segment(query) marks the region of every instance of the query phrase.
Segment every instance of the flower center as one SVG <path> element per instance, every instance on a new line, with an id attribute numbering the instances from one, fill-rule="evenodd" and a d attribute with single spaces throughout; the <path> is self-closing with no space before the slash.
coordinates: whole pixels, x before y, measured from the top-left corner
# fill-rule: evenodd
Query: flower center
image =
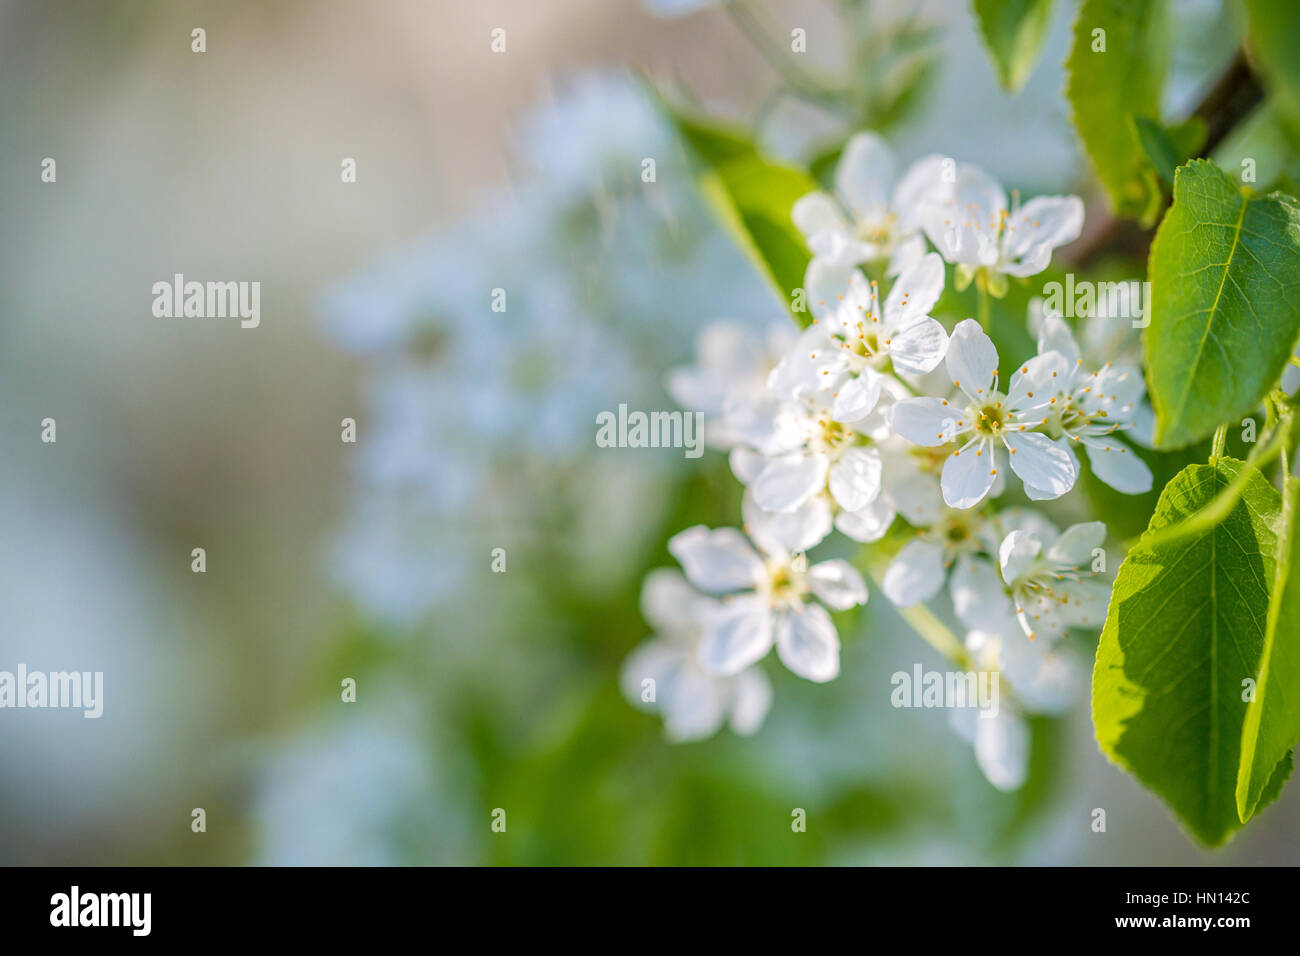
<path id="1" fill-rule="evenodd" d="M 995 400 L 973 409 L 975 430 L 979 433 L 988 436 L 996 436 L 1000 435 L 1007 421 L 1007 412 L 1001 400 Z"/>

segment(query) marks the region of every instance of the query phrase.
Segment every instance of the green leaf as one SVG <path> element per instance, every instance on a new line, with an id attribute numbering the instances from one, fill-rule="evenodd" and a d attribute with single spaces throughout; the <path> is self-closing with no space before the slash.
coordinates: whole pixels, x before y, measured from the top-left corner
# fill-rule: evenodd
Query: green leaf
<path id="1" fill-rule="evenodd" d="M 1158 118 L 1169 47 L 1164 0 L 1083 0 L 1074 27 L 1072 45 L 1066 64 L 1067 77 L 1066 94 L 1076 131 L 1117 216 L 1153 221 L 1162 199 L 1156 173 L 1127 117 L 1131 114 Z"/>
<path id="2" fill-rule="evenodd" d="M 1001 86 L 1008 91 L 1015 92 L 1023 86 L 1037 61 L 1050 24 L 1053 4 L 1052 0 L 974 0 L 973 4 L 975 16 L 985 43 L 994 62 Z"/>
<path id="3" fill-rule="evenodd" d="M 1204 143 L 1207 130 L 1205 122 L 1198 117 L 1192 117 L 1180 123 L 1167 127 L 1147 117 L 1141 116 L 1131 116 L 1135 133 L 1145 153 L 1163 182 L 1172 186 L 1177 168 L 1198 152 Z"/>
<path id="4" fill-rule="evenodd" d="M 1300 611 L 1300 535 L 1296 534 L 1297 510 L 1300 506 L 1300 480 L 1288 475 L 1285 485 L 1276 574 L 1257 679 L 1255 701 L 1247 706 L 1242 736 L 1236 793 L 1236 805 L 1241 821 L 1249 820 L 1259 804 L 1275 768 L 1300 738 Z"/>
<path id="5" fill-rule="evenodd" d="M 1296 55 L 1295 42 L 1300 33 L 1300 5 L 1293 0 L 1246 0 L 1249 21 L 1248 36 L 1256 64 L 1264 75 L 1269 91 L 1293 121 L 1300 121 L 1300 59 Z"/>
<path id="6" fill-rule="evenodd" d="M 1222 457 L 1212 465 L 1189 465 L 1165 487 L 1148 529 L 1120 566 L 1098 650 L 1093 680 L 1093 717 L 1100 749 L 1158 795 L 1197 839 L 1210 846 L 1222 845 L 1240 826 L 1236 796 L 1246 704 L 1243 700 L 1243 681 L 1260 673 L 1275 564 L 1280 496 L 1253 466 Z M 1206 505 L 1245 468 L 1249 475 L 1241 498 L 1223 521 L 1202 532 L 1153 542 L 1155 533 L 1187 518 Z M 1268 775 L 1286 774 L 1290 768 L 1275 764 Z"/>
<path id="7" fill-rule="evenodd" d="M 1252 412 L 1279 378 L 1300 333 L 1300 203 L 1282 193 L 1247 199 L 1228 175 L 1208 161 L 1198 160 L 1178 169 L 1173 192 L 1173 203 L 1158 231 L 1150 252 L 1150 324 L 1145 333 L 1149 388 L 1156 415 L 1156 442 L 1163 447 L 1180 447 L 1210 434 L 1222 422 L 1235 421 Z"/>
<path id="8" fill-rule="evenodd" d="M 806 311 L 794 311 L 794 291 L 803 287 L 806 269 L 811 257 L 804 239 L 791 220 L 791 211 L 796 200 L 820 187 L 806 172 L 762 158 L 752 143 L 738 132 L 723 130 L 669 109 L 670 117 L 700 165 L 699 186 L 713 209 L 801 325 L 808 325 L 812 316 Z"/>

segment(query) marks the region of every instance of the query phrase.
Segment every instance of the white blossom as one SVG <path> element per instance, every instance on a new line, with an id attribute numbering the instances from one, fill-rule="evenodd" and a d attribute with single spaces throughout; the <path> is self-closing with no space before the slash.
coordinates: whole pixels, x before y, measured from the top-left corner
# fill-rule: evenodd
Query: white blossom
<path id="1" fill-rule="evenodd" d="M 1018 194 L 1013 194 L 1010 208 L 1003 187 L 984 171 L 970 164 L 957 163 L 951 190 L 944 194 L 929 196 L 919 214 L 925 233 L 947 261 L 957 264 L 957 288 L 964 288 L 974 276 L 981 273 L 989 291 L 998 296 L 1005 294 L 1008 275 L 1022 278 L 1038 274 L 1048 267 L 1053 250 L 1078 238 L 1083 226 L 1084 206 L 1077 196 L 1039 196 L 1020 206 Z"/>
<path id="2" fill-rule="evenodd" d="M 1060 637 L 1071 626 L 1098 628 L 1104 623 L 1110 594 L 1110 586 L 1096 579 L 1092 566 L 1107 529 L 1101 521 L 1072 525 L 1057 537 L 1030 529 L 1017 529 L 1008 534 L 999 547 L 999 562 L 1003 579 L 1009 589 L 1017 618 L 1023 631 L 1031 640 L 1044 636 L 1050 639 Z"/>
<path id="3" fill-rule="evenodd" d="M 719 606 L 707 616 L 698 655 L 703 669 L 716 676 L 734 676 L 766 656 L 775 643 L 780 660 L 793 672 L 815 682 L 829 681 L 839 674 L 839 639 L 827 609 L 844 610 L 867 602 L 867 590 L 860 574 L 847 562 L 833 558 L 804 569 L 806 559 L 781 546 L 780 530 L 768 526 L 750 527 L 752 542 L 735 528 L 709 529 L 701 525 L 684 530 L 669 541 L 669 551 L 677 558 L 690 582 L 704 592 L 723 596 Z M 761 512 L 752 517 L 761 521 Z"/>
<path id="4" fill-rule="evenodd" d="M 842 267 L 889 259 L 889 275 L 897 274 L 921 257 L 925 250 L 920 213 L 942 187 L 942 157 L 933 155 L 917 161 L 898 179 L 896 157 L 886 142 L 875 133 L 865 132 L 852 137 L 843 150 L 835 172 L 835 197 L 823 192 L 810 193 L 796 202 L 791 213 L 794 223 L 804 234 L 815 259 L 833 266 Z"/>
<path id="5" fill-rule="evenodd" d="M 666 736 L 675 741 L 702 739 L 715 733 L 725 721 L 737 734 L 748 735 L 758 731 L 771 705 L 772 693 L 770 682 L 758 667 L 750 667 L 723 678 L 703 669 L 698 655 L 706 621 L 719 602 L 695 592 L 677 569 L 660 568 L 650 572 L 643 583 L 641 599 L 642 614 L 654 629 L 654 635 L 629 654 L 620 671 L 620 683 L 627 700 L 636 706 L 659 711 L 664 717 Z"/>
<path id="6" fill-rule="evenodd" d="M 1023 480 L 1027 496 L 1035 500 L 1056 498 L 1070 491 L 1077 477 L 1077 463 L 1067 449 L 1039 430 L 1044 427 L 1059 384 L 1071 374 L 1066 359 L 1057 352 L 1046 352 L 1027 361 L 1011 376 L 1007 393 L 999 390 L 998 354 L 994 345 L 973 319 L 961 321 L 951 336 L 946 363 L 957 392 L 953 400 L 930 397 L 907 398 L 894 403 L 888 419 L 896 432 L 916 444 L 936 448 L 965 438 L 964 443 L 950 454 L 943 467 L 941 485 L 945 502 L 953 508 L 970 508 L 986 497 L 999 473 L 1000 449 L 1006 448 L 1013 472 Z"/>

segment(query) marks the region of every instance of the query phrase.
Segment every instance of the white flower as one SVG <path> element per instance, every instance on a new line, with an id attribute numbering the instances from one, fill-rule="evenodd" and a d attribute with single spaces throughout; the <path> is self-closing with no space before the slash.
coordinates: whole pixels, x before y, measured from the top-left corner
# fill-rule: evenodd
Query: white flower
<path id="1" fill-rule="evenodd" d="M 998 630 L 1014 616 L 1013 608 L 996 566 L 998 545 L 1010 531 L 1019 528 L 1028 528 L 1052 537 L 1056 535 L 1056 528 L 1035 512 L 1013 507 L 992 515 L 983 511 L 946 508 L 935 514 L 933 521 L 898 552 L 881 582 L 883 592 L 899 607 L 908 607 L 934 598 L 947 582 L 957 618 L 969 629 Z"/>
<path id="2" fill-rule="evenodd" d="M 805 560 L 780 547 L 779 534 L 769 527 L 750 527 L 756 550 L 738 529 L 695 526 L 677 534 L 669 542 L 669 551 L 678 559 L 691 583 L 707 593 L 726 595 L 717 609 L 709 614 L 698 653 L 703 669 L 718 676 L 733 676 L 765 657 L 775 643 L 781 661 L 795 674 L 816 682 L 829 681 L 839 674 L 839 639 L 827 609 L 844 610 L 867 602 L 866 586 L 858 572 L 844 560 L 828 560 L 803 570 Z"/>
<path id="3" fill-rule="evenodd" d="M 940 297 L 944 283 L 944 267 L 939 255 L 931 253 L 921 258 L 895 281 L 882 310 L 875 281 L 868 283 L 860 270 L 831 268 L 815 259 L 809 266 L 806 286 L 816 319 L 772 373 L 768 385 L 779 395 L 791 397 L 803 390 L 819 389 L 828 395 L 833 420 L 841 422 L 859 422 L 874 410 L 891 372 L 922 376 L 937 367 L 947 351 L 948 337 L 943 327 L 927 314 Z"/>
<path id="4" fill-rule="evenodd" d="M 971 508 L 988 494 L 999 472 L 999 447 L 1008 449 L 1012 470 L 1023 480 L 1027 496 L 1035 500 L 1056 498 L 1070 491 L 1077 477 L 1077 463 L 1067 449 L 1037 430 L 1047 423 L 1047 411 L 1056 401 L 1057 385 L 1071 374 L 1065 358 L 1056 352 L 1047 352 L 1027 361 L 1012 375 L 1006 394 L 998 390 L 998 356 L 995 346 L 973 319 L 961 321 L 951 336 L 946 366 L 960 395 L 951 400 L 927 397 L 903 399 L 893 404 L 889 421 L 896 432 L 916 444 L 935 447 L 970 436 L 944 463 L 941 482 L 945 503 L 954 508 Z"/>
<path id="5" fill-rule="evenodd" d="M 671 369 L 665 381 L 666 389 L 675 401 L 685 409 L 703 412 L 706 417 L 706 434 L 709 445 L 725 450 L 735 447 L 741 439 L 725 424 L 728 412 L 739 417 L 741 410 L 763 402 L 768 396 L 767 381 L 770 374 L 784 355 L 791 351 L 797 340 L 797 333 L 788 321 L 760 330 L 731 320 L 716 320 L 702 329 L 697 338 L 695 364 Z"/>
<path id="6" fill-rule="evenodd" d="M 957 163 L 951 191 L 937 198 L 931 197 L 920 214 L 925 233 L 947 261 L 958 264 L 957 287 L 964 288 L 976 273 L 981 273 L 989 291 L 998 296 L 1005 294 L 1006 276 L 1027 277 L 1040 273 L 1049 265 L 1053 249 L 1076 240 L 1082 229 L 1084 214 L 1083 202 L 1076 196 L 1038 196 L 1021 207 L 1015 193 L 1010 209 L 1002 185 L 976 166 Z"/>
<path id="7" fill-rule="evenodd" d="M 1070 376 L 1060 383 L 1055 393 L 1058 400 L 1051 405 L 1046 428 L 1054 437 L 1064 436 L 1085 449 L 1094 472 L 1100 480 L 1125 494 L 1142 494 L 1152 489 L 1153 477 L 1149 467 L 1114 433 L 1134 428 L 1141 402 L 1145 394 L 1145 384 L 1139 368 L 1106 363 L 1089 373 L 1072 334 L 1062 318 L 1048 314 L 1042 321 L 1038 338 L 1040 355 L 1050 350 L 1064 356 L 1071 370 Z"/>
<path id="8" fill-rule="evenodd" d="M 655 630 L 654 636 L 635 649 L 624 662 L 620 674 L 620 684 L 627 699 L 636 706 L 659 711 L 664 716 L 666 736 L 675 741 L 702 739 L 711 735 L 727 720 L 735 733 L 748 735 L 758 731 L 770 707 L 773 691 L 765 674 L 754 666 L 727 677 L 719 677 L 702 668 L 698 653 L 706 621 L 719 603 L 694 591 L 678 570 L 662 568 L 651 571 L 644 581 L 641 598 L 642 614 Z"/>
<path id="9" fill-rule="evenodd" d="M 791 219 L 804 234 L 815 259 L 840 267 L 890 258 L 889 275 L 897 274 L 925 253 L 920 212 L 942 185 L 942 156 L 929 156 L 913 164 L 896 183 L 896 160 L 890 147 L 877 134 L 866 132 L 854 136 L 845 147 L 835 171 L 835 198 L 824 192 L 809 193 L 795 203 Z"/>
<path id="10" fill-rule="evenodd" d="M 1027 776 L 1030 748 L 1030 729 L 1025 718 L 1010 701 L 1001 701 L 997 712 L 986 715 L 976 708 L 955 708 L 949 712 L 949 725 L 973 747 L 978 767 L 990 784 L 1002 792 L 1012 792 L 1023 786 Z"/>
<path id="11" fill-rule="evenodd" d="M 999 549 L 999 561 L 1003 579 L 1010 590 L 1020 627 L 1031 640 L 1043 635 L 1051 639 L 1061 636 L 1071 625 L 1098 628 L 1104 623 L 1110 592 L 1109 585 L 1093 579 L 1092 564 L 1107 531 L 1101 521 L 1073 525 L 1055 539 L 1034 530 L 1018 529 L 1007 535 Z"/>
<path id="12" fill-rule="evenodd" d="M 768 512 L 793 512 L 823 490 L 828 490 L 835 504 L 847 511 L 858 511 L 875 502 L 883 486 L 883 463 L 873 443 L 889 436 L 883 408 L 854 424 L 835 421 L 825 395 L 819 391 L 800 390 L 798 398 L 784 401 L 774 398 L 766 409 L 750 408 L 744 420 L 732 414 L 727 421 L 765 458 L 746 464 L 744 477 L 749 477 L 757 505 Z"/>

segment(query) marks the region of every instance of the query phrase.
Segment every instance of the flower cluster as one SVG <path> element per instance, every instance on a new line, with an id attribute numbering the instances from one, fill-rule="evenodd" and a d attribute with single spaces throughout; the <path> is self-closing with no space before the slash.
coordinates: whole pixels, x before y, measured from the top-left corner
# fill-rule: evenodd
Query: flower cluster
<path id="1" fill-rule="evenodd" d="M 712 446 L 729 452 L 732 471 L 744 485 L 743 529 L 690 527 L 668 543 L 685 576 L 657 570 L 646 582 L 646 614 L 660 634 L 626 660 L 622 679 L 630 698 L 660 708 L 673 739 L 706 737 L 727 719 L 740 734 L 758 729 L 772 693 L 757 664 L 771 649 L 794 674 L 820 683 L 840 673 L 840 643 L 832 614 L 867 602 L 867 587 L 860 572 L 844 559 L 809 563 L 805 555 L 834 532 L 892 556 L 879 587 L 901 609 L 949 594 L 953 616 L 967 632 L 965 655 L 982 669 L 999 671 L 1015 692 L 1000 718 L 966 727 L 986 776 L 998 787 L 1015 788 L 1023 779 L 1028 737 L 1022 714 L 1064 707 L 1077 682 L 1058 640 L 1072 627 L 1100 628 L 1108 603 L 1102 523 L 1084 522 L 1061 531 L 1031 504 L 1063 497 L 1077 485 L 1082 450 L 1095 477 L 1124 493 L 1149 491 L 1152 473 L 1119 435 L 1140 425 L 1145 381 L 1136 363 L 1094 360 L 1095 350 L 1081 350 L 1068 323 L 1034 305 L 1037 352 L 1007 363 L 979 321 L 935 318 L 951 267 L 958 290 L 975 281 L 981 296 L 1004 296 L 1010 283 L 1046 270 L 1054 249 L 1079 237 L 1084 211 L 1078 197 L 1039 197 L 1022 204 L 982 170 L 939 156 L 927 156 L 899 174 L 891 148 L 872 133 L 850 139 L 834 175 L 834 192 L 805 195 L 791 211 L 812 255 L 803 289 L 812 320 L 806 331 L 753 335 L 731 323 L 700 332 L 697 365 L 672 371 L 667 388 L 684 407 L 705 412 Z M 1003 505 L 997 499 L 1020 491 L 1028 502 Z"/>

